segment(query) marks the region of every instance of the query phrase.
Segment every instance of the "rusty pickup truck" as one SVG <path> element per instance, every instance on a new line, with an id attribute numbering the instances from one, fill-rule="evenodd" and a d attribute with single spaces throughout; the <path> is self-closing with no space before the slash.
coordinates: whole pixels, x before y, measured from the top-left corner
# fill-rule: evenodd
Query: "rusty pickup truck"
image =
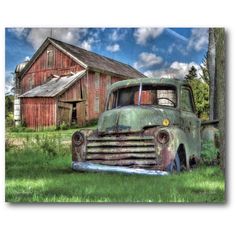
<path id="1" fill-rule="evenodd" d="M 79 171 L 104 171 L 113 172 L 136 173 L 155 175 L 164 175 L 173 172 L 189 169 L 193 158 L 199 158 L 201 150 L 201 140 L 203 135 L 206 139 L 210 139 L 214 142 L 215 133 L 217 129 L 213 127 L 211 122 L 203 126 L 200 119 L 196 116 L 193 94 L 190 86 L 185 80 L 169 79 L 143 78 L 120 81 L 111 85 L 106 101 L 105 110 L 99 117 L 97 129 L 93 130 L 83 129 L 74 133 L 72 137 L 72 169 Z"/>

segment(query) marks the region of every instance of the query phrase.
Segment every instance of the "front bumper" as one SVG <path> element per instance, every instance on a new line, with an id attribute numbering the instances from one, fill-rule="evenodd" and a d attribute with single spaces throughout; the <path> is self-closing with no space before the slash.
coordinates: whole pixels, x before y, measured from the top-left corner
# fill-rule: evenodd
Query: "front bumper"
<path id="1" fill-rule="evenodd" d="M 120 166 L 114 166 L 99 164 L 97 164 L 89 162 L 72 162 L 72 169 L 76 171 L 83 172 L 103 172 L 116 173 L 135 174 L 144 175 L 161 176 L 165 176 L 169 174 L 169 173 L 165 171 L 155 170 L 150 170 L 139 168 L 132 168 Z"/>

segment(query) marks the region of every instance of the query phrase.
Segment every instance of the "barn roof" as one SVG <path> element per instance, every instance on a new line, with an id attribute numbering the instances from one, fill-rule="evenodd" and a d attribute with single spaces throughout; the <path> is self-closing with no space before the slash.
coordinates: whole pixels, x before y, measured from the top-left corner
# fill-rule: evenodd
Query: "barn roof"
<path id="1" fill-rule="evenodd" d="M 33 56 L 22 72 L 21 76 L 23 76 L 25 73 L 31 66 L 44 49 L 51 43 L 52 44 L 60 50 L 61 50 L 69 56 L 78 63 L 82 65 L 85 69 L 90 69 L 103 72 L 109 72 L 114 74 L 123 76 L 129 78 L 135 78 L 146 77 L 145 75 L 140 72 L 129 65 L 112 59 L 98 54 L 81 48 L 61 41 L 51 38 L 48 37 L 37 51 Z"/>
<path id="2" fill-rule="evenodd" d="M 51 80 L 44 84 L 36 87 L 26 92 L 20 96 L 18 97 L 54 97 L 62 93 L 71 86 L 78 80 L 83 77 L 86 73 L 86 70 L 82 70 L 84 71 L 77 72 L 76 74 L 58 77 L 53 77 Z"/>

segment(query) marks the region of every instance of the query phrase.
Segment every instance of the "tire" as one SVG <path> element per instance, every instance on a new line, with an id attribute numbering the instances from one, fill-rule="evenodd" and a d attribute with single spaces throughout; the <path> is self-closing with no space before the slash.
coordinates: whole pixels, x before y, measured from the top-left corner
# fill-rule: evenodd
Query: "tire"
<path id="1" fill-rule="evenodd" d="M 178 152 L 177 152 L 175 156 L 175 159 L 173 160 L 172 161 L 167 167 L 167 171 L 171 173 L 175 173 L 180 172 L 180 160 Z"/>

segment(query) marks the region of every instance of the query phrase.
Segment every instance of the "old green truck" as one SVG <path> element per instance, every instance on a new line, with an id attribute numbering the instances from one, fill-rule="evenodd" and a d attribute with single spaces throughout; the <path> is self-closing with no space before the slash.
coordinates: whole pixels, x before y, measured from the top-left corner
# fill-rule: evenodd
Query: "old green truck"
<path id="1" fill-rule="evenodd" d="M 200 157 L 202 137 L 215 142 L 215 134 L 218 130 L 212 126 L 214 122 L 207 122 L 203 125 L 200 119 L 196 116 L 193 94 L 190 86 L 185 80 L 148 78 L 141 78 L 121 81 L 111 85 L 106 101 L 105 110 L 99 117 L 97 129 L 93 130 L 83 129 L 74 133 L 72 137 L 72 169 L 79 171 L 104 171 L 164 175 L 170 172 L 176 172 L 189 169 L 193 160 Z"/>

